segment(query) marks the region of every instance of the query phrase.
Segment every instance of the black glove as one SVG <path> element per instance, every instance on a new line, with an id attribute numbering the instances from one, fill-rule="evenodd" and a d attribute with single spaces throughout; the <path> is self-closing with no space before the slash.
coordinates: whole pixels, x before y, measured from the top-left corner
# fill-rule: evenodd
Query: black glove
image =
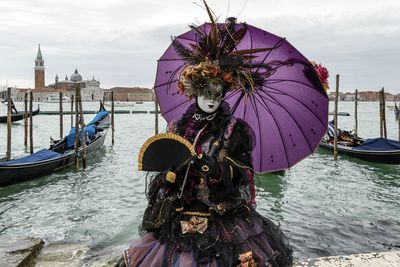
<path id="1" fill-rule="evenodd" d="M 221 169 L 217 160 L 212 157 L 209 156 L 203 152 L 203 153 L 198 155 L 194 157 L 192 164 L 195 169 L 200 172 L 204 173 L 207 177 L 208 178 L 219 178 L 219 177 L 221 173 Z"/>

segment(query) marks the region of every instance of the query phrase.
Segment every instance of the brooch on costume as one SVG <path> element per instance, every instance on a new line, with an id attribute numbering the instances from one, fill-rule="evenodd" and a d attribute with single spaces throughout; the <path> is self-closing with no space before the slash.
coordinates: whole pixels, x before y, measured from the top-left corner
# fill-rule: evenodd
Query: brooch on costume
<path id="1" fill-rule="evenodd" d="M 184 234 L 188 233 L 193 234 L 197 232 L 201 234 L 203 234 L 206 230 L 208 226 L 208 219 L 206 218 L 194 216 L 192 216 L 190 220 L 191 221 L 181 221 L 181 226 L 182 234 Z"/>
<path id="2" fill-rule="evenodd" d="M 252 251 L 248 251 L 250 252 L 246 252 L 239 255 L 239 257 L 240 263 L 236 266 L 239 267 L 257 267 L 257 262 L 256 264 L 252 256 Z"/>

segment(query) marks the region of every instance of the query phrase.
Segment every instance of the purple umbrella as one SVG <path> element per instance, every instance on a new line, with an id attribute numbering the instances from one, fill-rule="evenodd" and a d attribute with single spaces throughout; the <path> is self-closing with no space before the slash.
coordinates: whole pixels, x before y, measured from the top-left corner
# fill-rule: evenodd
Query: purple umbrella
<path id="1" fill-rule="evenodd" d="M 235 117 L 245 120 L 255 132 L 255 148 L 253 152 L 253 166 L 255 171 L 259 173 L 287 169 L 314 152 L 327 129 L 328 107 L 328 99 L 321 82 L 311 63 L 295 48 L 283 38 L 247 24 L 235 24 L 235 30 L 245 26 L 247 30 L 244 36 L 236 46 L 236 51 L 251 49 L 251 65 L 247 67 L 254 73 L 260 73 L 263 77 L 263 84 L 256 90 L 248 90 L 246 94 L 241 90 L 231 91 L 226 94 L 225 101 L 235 108 L 232 112 Z M 161 111 L 167 122 L 175 119 L 179 119 L 194 100 L 178 93 L 177 85 L 180 72 L 187 66 L 187 62 L 177 50 L 175 45 L 171 44 L 159 60 L 155 84 L 154 88 L 159 102 Z M 206 23 L 175 38 L 174 42 L 178 42 L 183 47 L 188 50 L 193 49 L 194 45 L 198 45 L 201 33 L 209 34 L 213 24 Z M 226 24 L 214 24 L 221 28 Z"/>

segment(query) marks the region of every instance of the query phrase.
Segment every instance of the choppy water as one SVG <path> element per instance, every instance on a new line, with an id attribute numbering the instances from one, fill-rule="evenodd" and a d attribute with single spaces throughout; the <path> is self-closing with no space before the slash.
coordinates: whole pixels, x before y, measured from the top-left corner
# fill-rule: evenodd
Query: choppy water
<path id="1" fill-rule="evenodd" d="M 117 114 L 116 119 L 115 145 L 111 146 L 111 131 L 104 146 L 89 162 L 89 167 L 84 171 L 75 172 L 72 168 L 41 178 L 0 189 L 0 236 L 35 236 L 43 238 L 48 243 L 63 241 L 71 242 L 86 241 L 91 248 L 89 255 L 94 259 L 101 257 L 107 258 L 127 247 L 132 240 L 138 237 L 137 230 L 146 202 L 144 194 L 144 174 L 137 171 L 137 153 L 143 142 L 154 133 L 154 114 Z M 258 177 L 258 212 L 279 223 L 287 234 L 294 248 L 296 258 L 302 259 L 310 257 L 377 251 L 383 251 L 400 248 L 400 166 L 373 164 L 341 156 L 338 162 L 334 162 L 330 153 L 319 151 L 281 175 L 268 174 Z M 49 116 L 39 115 L 34 118 L 34 138 L 35 150 L 49 146 L 49 136 L 58 137 L 58 116 Z M 378 103 L 359 104 L 359 135 L 366 137 L 377 137 L 379 133 Z M 23 155 L 23 122 L 13 124 L 13 156 Z M 398 124 L 394 118 L 394 112 L 388 108 L 387 113 L 388 135 L 393 139 L 398 139 Z M 0 157 L 6 152 L 6 127 L 0 123 Z M 350 130 L 354 123 L 352 117 L 339 117 L 339 127 Z M 339 110 L 353 113 L 353 103 L 340 103 Z M 151 104 L 136 105 L 134 109 L 152 110 Z M 56 110 L 58 104 L 44 104 L 41 109 Z M 94 103 L 84 103 L 84 109 L 94 109 L 98 106 Z M 64 128 L 69 128 L 70 119 L 67 115 Z M 0 114 L 4 114 L 5 107 L 0 107 Z M 161 121 L 160 129 L 165 127 L 165 122 Z M 93 115 L 86 115 L 88 119 Z"/>

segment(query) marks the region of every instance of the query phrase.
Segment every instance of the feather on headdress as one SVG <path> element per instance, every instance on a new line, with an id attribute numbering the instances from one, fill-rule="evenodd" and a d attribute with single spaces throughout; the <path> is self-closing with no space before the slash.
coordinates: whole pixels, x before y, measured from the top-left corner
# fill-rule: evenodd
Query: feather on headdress
<path id="1" fill-rule="evenodd" d="M 200 95 L 204 95 L 204 91 L 222 87 L 225 91 L 242 90 L 245 92 L 249 90 L 255 90 L 263 85 L 264 81 L 264 76 L 258 71 L 252 71 L 252 69 L 265 69 L 267 73 L 269 68 L 266 63 L 259 64 L 252 62 L 255 53 L 269 51 L 276 48 L 263 48 L 240 50 L 237 49 L 237 45 L 242 41 L 247 32 L 247 23 L 236 24 L 236 18 L 228 18 L 225 23 L 217 23 L 212 13 L 205 0 L 203 0 L 206 9 L 210 20 L 210 27 L 208 32 L 193 25 L 189 26 L 197 35 L 197 42 L 190 44 L 190 48 L 183 46 L 177 39 L 173 39 L 172 44 L 179 56 L 185 61 L 186 65 L 180 73 L 178 84 L 178 93 L 186 95 L 190 97 Z"/>

